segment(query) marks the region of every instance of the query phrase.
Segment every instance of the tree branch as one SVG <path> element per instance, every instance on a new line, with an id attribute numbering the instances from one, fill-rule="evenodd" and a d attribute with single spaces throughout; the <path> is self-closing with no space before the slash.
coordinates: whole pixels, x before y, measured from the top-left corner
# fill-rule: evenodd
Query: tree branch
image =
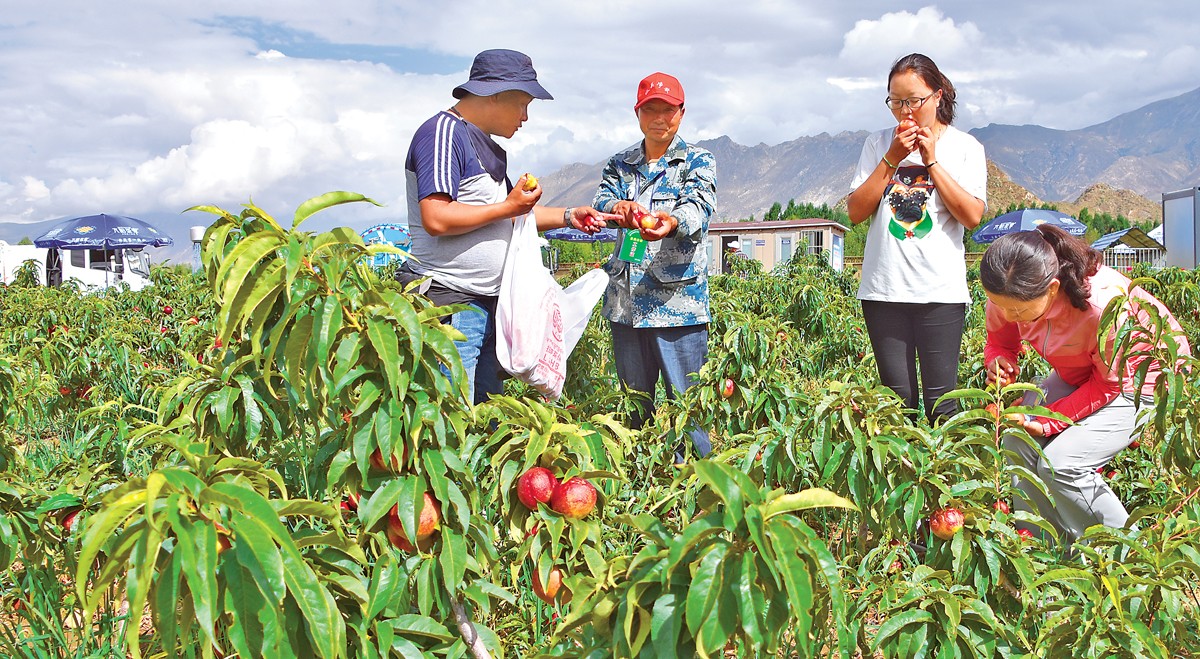
<path id="1" fill-rule="evenodd" d="M 456 598 L 451 598 L 451 604 L 456 624 L 459 632 L 475 659 L 491 659 L 490 654 L 484 645 L 473 623 L 467 615 L 460 601 Z"/>

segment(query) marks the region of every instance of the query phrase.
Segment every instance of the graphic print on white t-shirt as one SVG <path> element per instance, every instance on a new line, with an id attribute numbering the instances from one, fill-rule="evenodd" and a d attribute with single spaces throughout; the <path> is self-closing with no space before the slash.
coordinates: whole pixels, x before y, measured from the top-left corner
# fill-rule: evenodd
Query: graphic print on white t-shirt
<path id="1" fill-rule="evenodd" d="M 927 168 L 922 166 L 903 166 L 897 169 L 884 194 L 885 202 L 884 206 L 888 211 L 887 225 L 889 234 L 900 240 L 919 239 L 929 234 L 933 227 L 933 220 L 926 206 L 934 189 Z"/>

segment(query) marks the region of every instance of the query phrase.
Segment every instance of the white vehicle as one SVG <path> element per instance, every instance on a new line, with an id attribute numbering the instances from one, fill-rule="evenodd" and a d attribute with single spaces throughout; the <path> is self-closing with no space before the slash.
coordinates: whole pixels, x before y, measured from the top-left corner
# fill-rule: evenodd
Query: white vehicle
<path id="1" fill-rule="evenodd" d="M 55 248 L 41 248 L 31 245 L 12 245 L 0 240 L 0 278 L 5 284 L 12 283 L 18 271 L 25 262 L 32 260 L 37 264 L 38 283 L 44 286 L 60 286 L 64 281 L 75 280 L 81 283 L 86 290 L 97 290 L 127 284 L 131 290 L 140 290 L 150 284 L 150 255 L 144 248 L 130 248 L 109 250 L 97 249 L 80 249 L 62 250 Z"/>

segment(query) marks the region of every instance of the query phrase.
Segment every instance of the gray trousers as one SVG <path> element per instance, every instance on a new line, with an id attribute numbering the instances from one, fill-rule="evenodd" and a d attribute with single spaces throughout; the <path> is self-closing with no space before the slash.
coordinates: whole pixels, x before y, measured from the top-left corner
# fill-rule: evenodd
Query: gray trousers
<path id="1" fill-rule="evenodd" d="M 1004 441 L 1005 447 L 1015 452 L 1021 461 L 1042 480 L 1053 499 L 1053 503 L 1025 479 L 1015 478 L 1015 483 L 1030 501 L 1013 501 L 1017 510 L 1029 510 L 1029 504 L 1058 531 L 1063 542 L 1072 542 L 1078 539 L 1088 527 L 1099 524 L 1111 527 L 1123 527 L 1129 516 L 1123 504 L 1096 469 L 1107 463 L 1133 440 L 1136 423 L 1135 401 L 1132 395 L 1122 394 L 1111 402 L 1057 435 L 1048 439 L 1033 438 L 1041 447 L 1044 455 L 1040 455 L 1021 439 L 1009 434 Z M 1047 404 L 1072 393 L 1076 389 L 1062 380 L 1056 372 L 1051 372 L 1040 385 Z M 1026 393 L 1025 405 L 1037 404 L 1037 393 Z M 1038 528 L 1030 527 L 1031 532 L 1038 533 Z"/>

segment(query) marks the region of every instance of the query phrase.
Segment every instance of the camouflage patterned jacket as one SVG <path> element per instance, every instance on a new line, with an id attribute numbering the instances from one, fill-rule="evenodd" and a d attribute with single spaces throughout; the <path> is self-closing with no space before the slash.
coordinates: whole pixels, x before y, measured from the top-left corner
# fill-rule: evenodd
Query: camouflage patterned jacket
<path id="1" fill-rule="evenodd" d="M 709 321 L 707 272 L 709 259 L 707 241 L 709 220 L 714 210 L 716 190 L 714 157 L 709 151 L 688 145 L 677 135 L 664 157 L 655 163 L 647 164 L 641 142 L 610 158 L 603 172 L 601 182 L 592 205 L 599 210 L 609 213 L 618 201 L 634 200 L 652 211 L 666 211 L 680 222 L 676 231 L 660 241 L 649 242 L 645 258 L 641 264 L 631 264 L 616 258 L 621 242 L 604 269 L 611 275 L 601 313 L 609 320 L 639 328 L 703 325 Z"/>

